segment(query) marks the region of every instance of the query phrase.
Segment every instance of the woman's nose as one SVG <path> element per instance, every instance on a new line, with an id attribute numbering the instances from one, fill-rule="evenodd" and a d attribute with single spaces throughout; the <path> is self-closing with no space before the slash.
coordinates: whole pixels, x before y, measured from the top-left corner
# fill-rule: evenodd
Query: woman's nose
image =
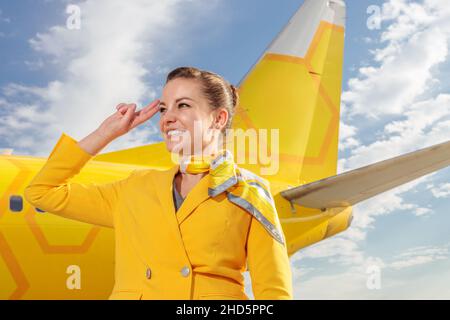
<path id="1" fill-rule="evenodd" d="M 176 121 L 177 120 L 176 115 L 175 111 L 174 113 L 169 107 L 162 115 L 161 113 L 161 121 L 164 126 L 168 124 Z"/>
<path id="2" fill-rule="evenodd" d="M 166 120 L 164 121 L 174 120 L 176 115 L 175 116 L 175 112 L 173 112 L 171 108 L 167 108 L 163 114 L 162 115 L 162 119 Z"/>

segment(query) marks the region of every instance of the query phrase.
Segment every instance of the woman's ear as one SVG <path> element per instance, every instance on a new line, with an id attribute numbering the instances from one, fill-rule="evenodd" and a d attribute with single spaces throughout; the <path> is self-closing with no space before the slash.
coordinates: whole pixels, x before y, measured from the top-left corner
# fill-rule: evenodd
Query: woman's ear
<path id="1" fill-rule="evenodd" d="M 216 112 L 215 118 L 214 121 L 214 128 L 217 129 L 221 129 L 226 126 L 228 119 L 228 111 L 224 108 L 219 108 Z"/>

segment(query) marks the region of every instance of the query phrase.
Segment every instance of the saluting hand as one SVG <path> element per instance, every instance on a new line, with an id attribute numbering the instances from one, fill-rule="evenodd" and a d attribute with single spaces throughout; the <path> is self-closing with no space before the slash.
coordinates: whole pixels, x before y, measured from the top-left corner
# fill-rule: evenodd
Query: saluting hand
<path id="1" fill-rule="evenodd" d="M 95 155 L 116 138 L 128 132 L 132 129 L 150 119 L 153 115 L 159 111 L 159 104 L 160 100 L 156 99 L 144 108 L 136 112 L 136 104 L 127 104 L 121 103 L 116 108 L 118 111 L 103 121 L 99 128 L 78 142 L 78 145 L 88 153 L 92 155 Z"/>
<path id="2" fill-rule="evenodd" d="M 98 129 L 102 136 L 106 137 L 112 141 L 114 139 L 127 133 L 134 128 L 150 119 L 155 114 L 159 111 L 159 99 L 156 99 L 139 111 L 135 111 L 137 107 L 135 103 L 129 104 L 122 103 L 116 106 L 117 112 L 112 115 L 105 120 Z"/>

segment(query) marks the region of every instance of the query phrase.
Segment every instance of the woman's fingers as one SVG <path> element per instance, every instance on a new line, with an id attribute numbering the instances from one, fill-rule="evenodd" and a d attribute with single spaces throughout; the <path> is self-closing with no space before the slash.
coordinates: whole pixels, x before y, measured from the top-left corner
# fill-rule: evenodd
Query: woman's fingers
<path id="1" fill-rule="evenodd" d="M 142 109 L 136 112 L 137 105 L 133 103 L 131 104 L 121 103 L 116 106 L 117 111 L 121 114 L 122 118 L 124 118 L 126 123 L 130 124 L 130 129 L 131 129 L 141 124 L 149 119 L 156 113 L 159 111 L 159 104 L 160 100 L 156 99 L 148 105 Z"/>
<path id="2" fill-rule="evenodd" d="M 123 118 L 125 119 L 126 123 L 129 123 L 134 120 L 135 116 L 136 104 L 130 104 L 127 109 L 125 113 Z"/>
<path id="3" fill-rule="evenodd" d="M 121 114 L 122 116 L 125 115 L 126 111 L 130 108 L 128 107 L 134 106 L 134 108 L 136 108 L 136 104 L 133 103 L 131 104 L 122 103 L 116 106 L 117 112 Z"/>
<path id="4" fill-rule="evenodd" d="M 120 103 L 120 104 L 116 106 L 116 110 L 119 111 L 124 110 L 126 108 L 127 104 L 123 103 Z"/>
<path id="5" fill-rule="evenodd" d="M 140 112 L 145 113 L 158 106 L 160 101 L 158 100 L 160 99 L 156 99 L 148 105 L 139 111 Z M 120 104 L 116 106 L 116 110 L 120 111 L 125 109 L 126 108 L 131 105 L 136 105 L 134 104 L 130 104 L 120 103 Z"/>
<path id="6" fill-rule="evenodd" d="M 156 113 L 159 111 L 159 99 L 156 99 L 144 108 L 136 112 L 136 116 L 133 122 L 132 126 L 136 126 L 141 124 L 149 119 Z"/>
<path id="7" fill-rule="evenodd" d="M 157 99 L 153 101 L 148 105 L 142 109 L 142 113 L 144 113 L 148 112 L 153 109 L 157 107 L 158 106 L 159 106 L 160 101 L 161 100 Z"/>
<path id="8" fill-rule="evenodd" d="M 117 110 L 117 114 L 124 115 L 127 109 L 128 109 L 128 105 L 124 103 L 119 104 L 116 108 Z"/>

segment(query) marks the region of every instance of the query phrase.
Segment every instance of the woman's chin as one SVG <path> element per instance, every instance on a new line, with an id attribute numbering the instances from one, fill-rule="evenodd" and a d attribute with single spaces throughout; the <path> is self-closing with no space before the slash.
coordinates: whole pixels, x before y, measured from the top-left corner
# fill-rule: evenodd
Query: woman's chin
<path id="1" fill-rule="evenodd" d="M 187 147 L 187 148 L 181 145 L 180 144 L 180 143 L 169 142 L 165 141 L 166 147 L 166 148 L 170 153 L 179 155 L 183 155 L 185 150 L 188 151 L 189 147 Z"/>

